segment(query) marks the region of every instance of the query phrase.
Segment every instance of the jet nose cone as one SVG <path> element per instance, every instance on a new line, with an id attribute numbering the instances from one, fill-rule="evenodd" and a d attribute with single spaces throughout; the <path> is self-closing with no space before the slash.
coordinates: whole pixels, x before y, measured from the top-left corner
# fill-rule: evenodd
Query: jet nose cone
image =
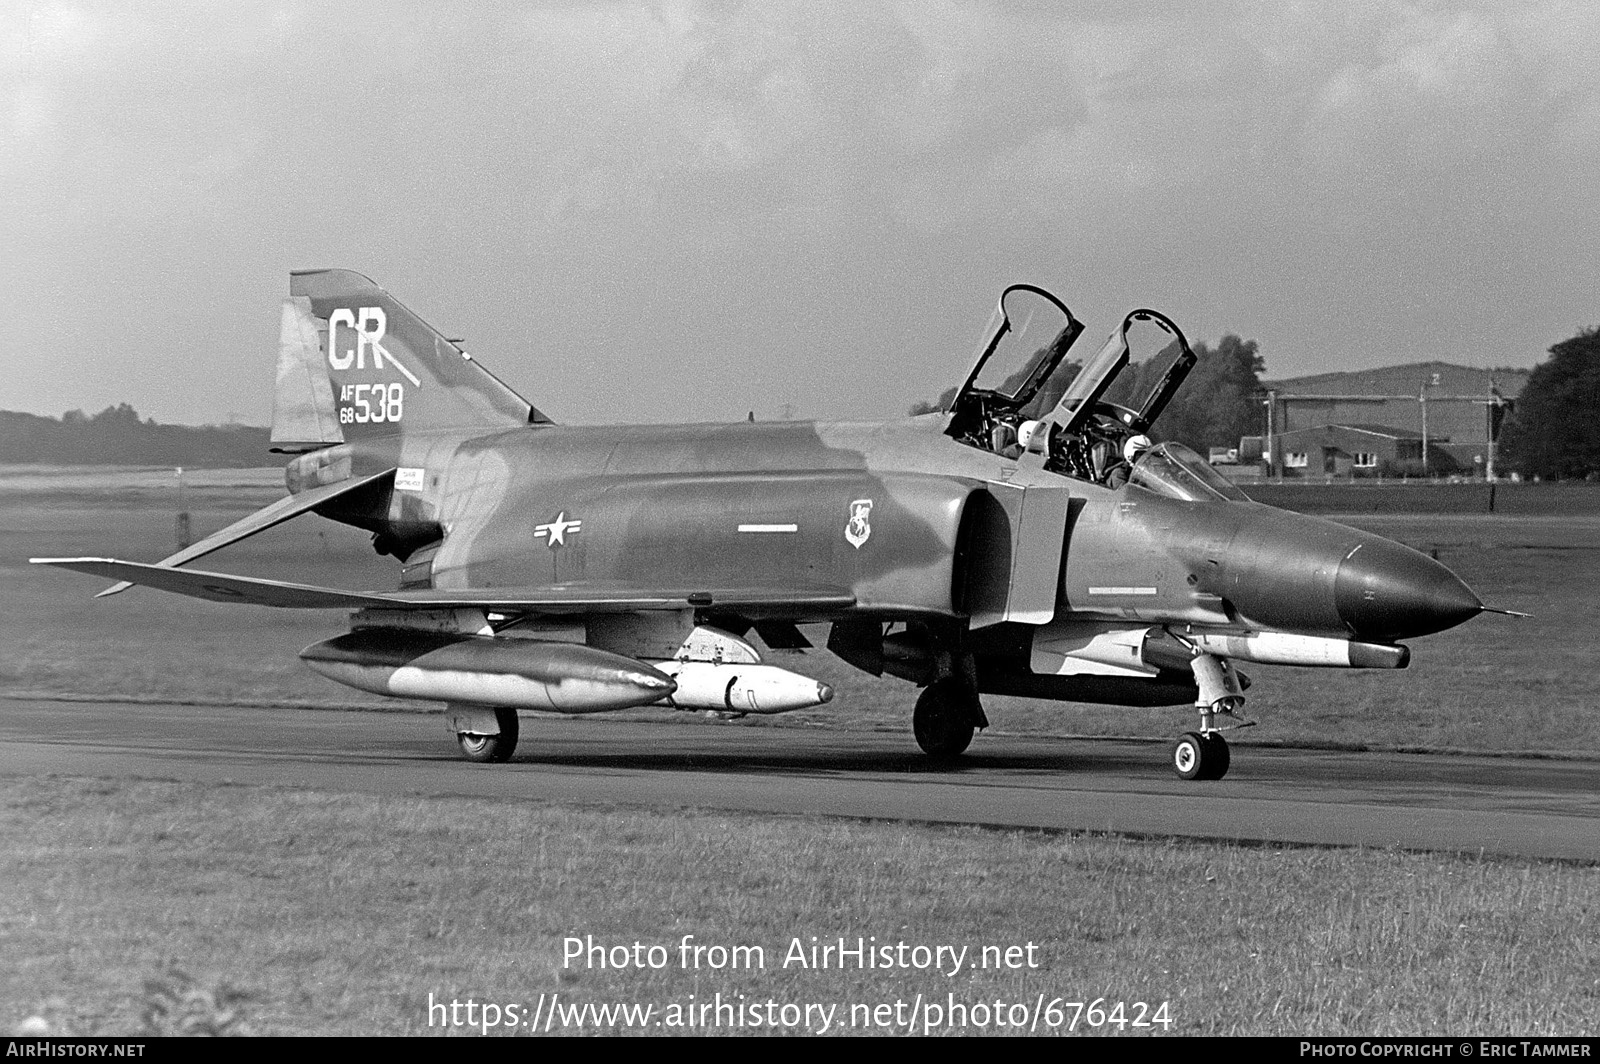
<path id="1" fill-rule="evenodd" d="M 1337 612 L 1357 640 L 1385 642 L 1443 631 L 1476 616 L 1484 608 L 1478 598 L 1456 575 L 1438 562 L 1410 548 L 1385 540 L 1373 539 L 1360 544 L 1342 560 L 1334 583 Z"/>

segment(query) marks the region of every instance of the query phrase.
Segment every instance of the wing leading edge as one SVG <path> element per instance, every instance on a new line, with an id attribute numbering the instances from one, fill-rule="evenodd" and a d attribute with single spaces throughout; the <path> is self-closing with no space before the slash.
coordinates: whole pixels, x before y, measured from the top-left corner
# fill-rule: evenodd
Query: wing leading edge
<path id="1" fill-rule="evenodd" d="M 475 608 L 495 611 L 555 614 L 621 612 L 648 610 L 726 608 L 772 615 L 800 616 L 846 609 L 857 602 L 848 589 L 822 586 L 661 589 L 603 585 L 561 585 L 529 588 L 431 589 L 389 592 L 361 592 L 104 558 L 34 558 L 29 561 L 113 579 L 212 601 L 304 609 L 352 608 L 431 609 Z"/>

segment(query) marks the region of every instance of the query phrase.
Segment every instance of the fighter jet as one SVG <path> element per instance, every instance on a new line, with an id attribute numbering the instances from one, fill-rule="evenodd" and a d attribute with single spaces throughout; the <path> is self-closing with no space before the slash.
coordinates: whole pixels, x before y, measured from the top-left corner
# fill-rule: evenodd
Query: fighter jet
<path id="1" fill-rule="evenodd" d="M 911 725 L 918 745 L 934 759 L 956 759 L 986 723 L 982 694 L 1128 706 L 1190 706 L 1198 722 L 1172 745 L 1171 766 L 1183 779 L 1220 780 L 1230 765 L 1223 729 L 1242 724 L 1247 681 L 1234 664 L 1404 669 L 1411 653 L 1401 641 L 1451 628 L 1487 609 L 1456 575 L 1426 555 L 1364 531 L 1255 503 L 1185 446 L 1147 437 L 1196 359 L 1176 324 L 1151 309 L 1131 312 L 1092 358 L 1067 358 L 1085 328 L 1056 296 L 1028 284 L 1005 289 L 970 374 L 941 410 L 900 420 L 573 427 L 558 425 L 368 278 L 342 269 L 294 272 L 282 310 L 272 442 L 288 461 L 285 498 L 154 565 L 98 557 L 32 560 L 121 581 L 102 595 L 138 584 L 218 602 L 350 611 L 350 632 L 305 648 L 300 657 L 317 673 L 368 693 L 445 702 L 446 721 L 468 759 L 505 762 L 519 741 L 519 709 L 579 714 L 648 705 L 765 715 L 829 702 L 830 686 L 763 660 L 761 649 L 812 647 L 798 625 L 828 623 L 827 649 L 857 668 L 921 686 Z M 188 563 L 306 512 L 372 532 L 373 549 L 398 561 L 397 587 L 359 592 L 196 570 Z"/>

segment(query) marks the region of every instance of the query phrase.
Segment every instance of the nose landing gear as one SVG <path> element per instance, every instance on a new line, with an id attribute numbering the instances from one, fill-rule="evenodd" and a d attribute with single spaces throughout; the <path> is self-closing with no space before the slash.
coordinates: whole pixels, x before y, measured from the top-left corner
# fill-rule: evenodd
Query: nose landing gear
<path id="1" fill-rule="evenodd" d="M 1243 686 L 1230 662 L 1214 655 L 1201 653 L 1194 656 L 1190 663 L 1199 691 L 1196 703 L 1201 718 L 1200 731 L 1184 733 L 1172 747 L 1172 764 L 1179 777 L 1186 780 L 1221 780 L 1231 765 L 1230 749 L 1217 725 L 1217 716 L 1224 716 L 1240 720 L 1238 712 L 1244 704 Z M 1254 722 L 1242 721 L 1233 727 L 1250 727 Z"/>
<path id="2" fill-rule="evenodd" d="M 1180 778 L 1187 780 L 1219 780 L 1226 774 L 1231 762 L 1230 748 L 1220 732 L 1199 733 L 1190 731 L 1178 739 L 1172 750 L 1172 760 L 1174 769 Z"/>

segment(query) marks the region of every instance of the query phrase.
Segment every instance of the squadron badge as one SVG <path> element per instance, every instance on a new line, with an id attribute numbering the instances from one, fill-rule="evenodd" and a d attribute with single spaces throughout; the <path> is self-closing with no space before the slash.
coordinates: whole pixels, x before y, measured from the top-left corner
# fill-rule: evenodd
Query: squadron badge
<path id="1" fill-rule="evenodd" d="M 866 543 L 871 534 L 869 518 L 873 505 L 873 499 L 860 499 L 850 502 L 850 516 L 845 529 L 845 538 L 854 548 L 859 549 Z"/>

